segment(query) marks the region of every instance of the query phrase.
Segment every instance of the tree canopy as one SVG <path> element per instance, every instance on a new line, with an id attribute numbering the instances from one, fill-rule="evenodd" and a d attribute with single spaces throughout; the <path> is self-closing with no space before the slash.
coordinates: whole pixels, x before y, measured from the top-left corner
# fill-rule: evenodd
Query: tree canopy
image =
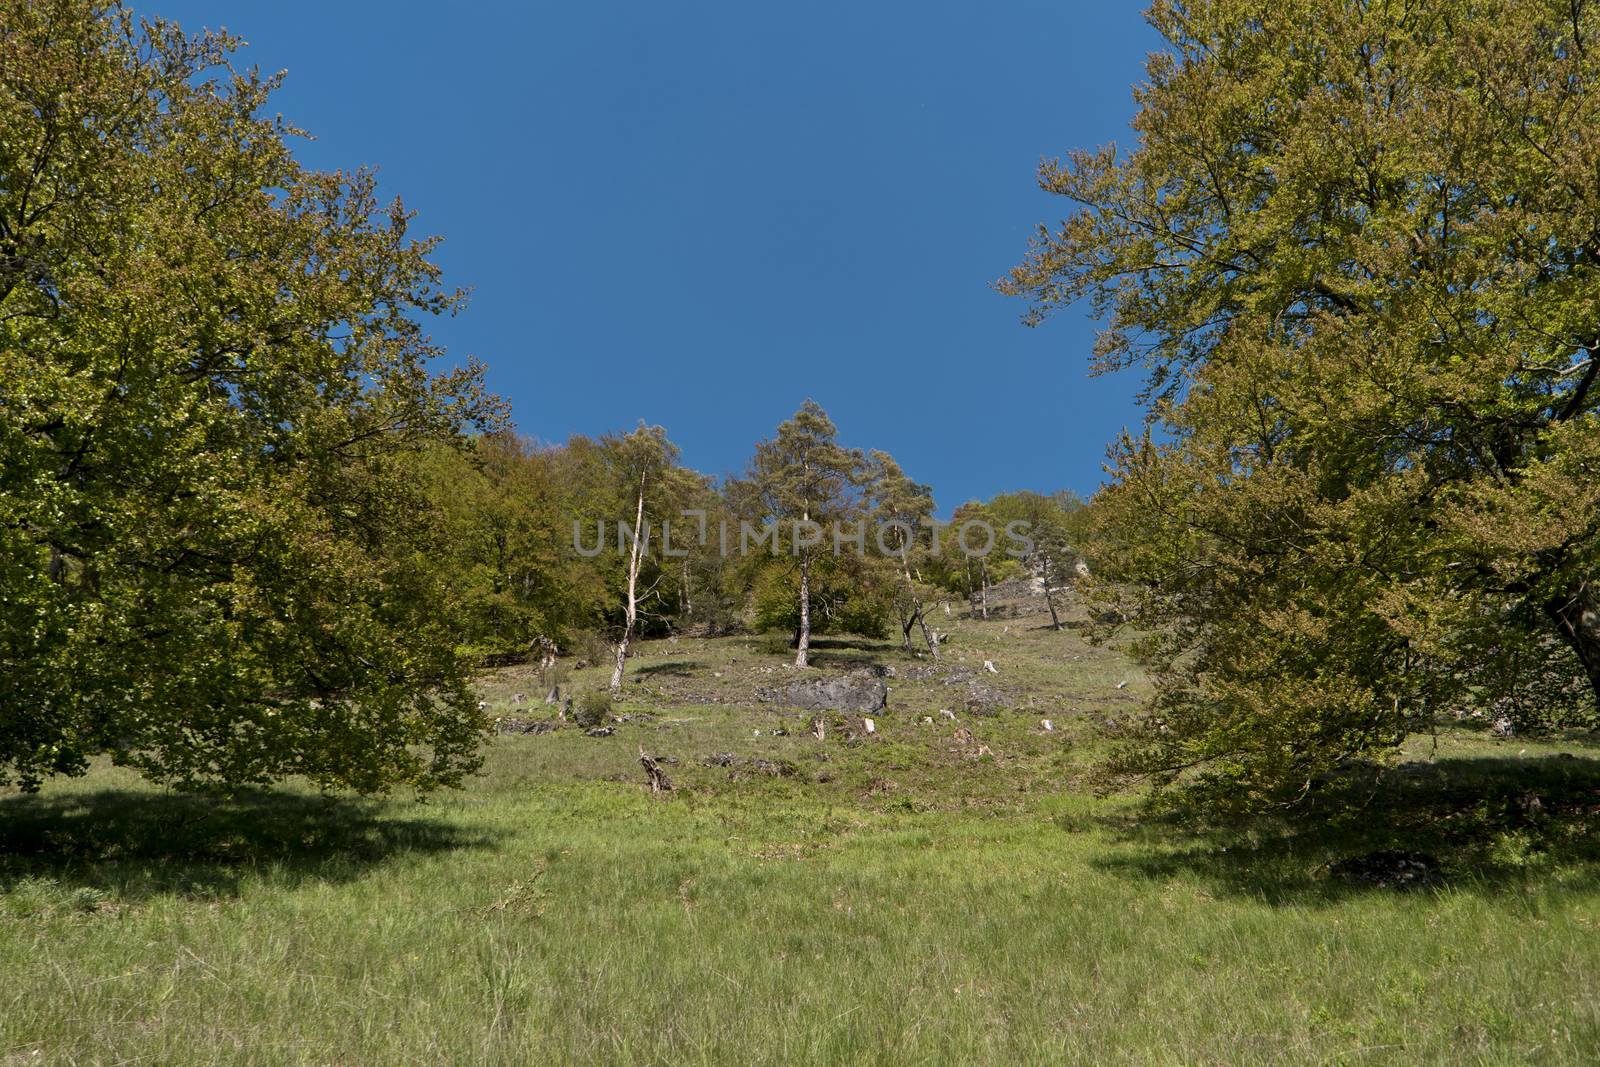
<path id="1" fill-rule="evenodd" d="M 1382 755 L 1444 713 L 1472 709 L 1524 727 L 1593 721 L 1600 678 L 1600 439 L 1594 383 L 1600 368 L 1600 85 L 1600 9 L 1582 0 L 1443 0 L 1425 4 L 1300 0 L 1266 6 L 1241 0 L 1157 0 L 1148 17 L 1166 41 L 1137 96 L 1136 147 L 1080 151 L 1042 168 L 1041 186 L 1074 204 L 1061 226 L 1041 229 L 1030 253 L 999 287 L 1032 301 L 1034 319 L 1086 297 L 1107 322 L 1095 352 L 1100 368 L 1142 367 L 1147 374 L 1148 426 L 1114 446 L 1115 483 L 1098 503 L 1111 566 L 1137 588 L 1147 650 L 1162 673 L 1154 708 L 1127 728 L 1116 772 L 1216 787 L 1216 796 L 1257 804 L 1299 795 L 1351 759 Z"/>
<path id="2" fill-rule="evenodd" d="M 49 774 L 81 772 L 90 756 L 106 751 L 154 779 L 182 786 L 253 783 L 299 774 L 322 786 L 372 790 L 453 783 L 476 764 L 481 725 L 431 554 L 437 542 L 416 473 L 419 452 L 501 424 L 504 413 L 472 361 L 438 374 L 422 320 L 458 307 L 400 203 L 380 204 L 371 173 L 315 173 L 297 164 L 288 144 L 297 131 L 263 112 L 277 80 L 229 67 L 234 39 L 137 21 L 124 7 L 77 0 L 0 0 L 0 778 L 32 787 Z"/>
<path id="3" fill-rule="evenodd" d="M 846 449 L 838 443 L 836 427 L 818 403 L 808 399 L 792 418 L 780 425 L 774 437 L 757 445 L 748 479 L 763 518 L 774 522 L 798 559 L 796 666 L 807 667 L 812 625 L 811 578 L 814 559 L 824 551 L 824 524 L 859 519 L 861 508 L 859 485 L 866 458 L 857 450 Z"/>

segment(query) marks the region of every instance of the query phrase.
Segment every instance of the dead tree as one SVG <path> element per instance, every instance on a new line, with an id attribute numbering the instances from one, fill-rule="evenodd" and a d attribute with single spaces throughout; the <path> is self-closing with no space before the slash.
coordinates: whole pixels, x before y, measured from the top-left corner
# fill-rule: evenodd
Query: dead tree
<path id="1" fill-rule="evenodd" d="M 662 769 L 658 761 L 646 753 L 642 746 L 639 746 L 639 760 L 648 778 L 652 794 L 658 794 L 671 791 L 673 787 L 670 781 Z"/>

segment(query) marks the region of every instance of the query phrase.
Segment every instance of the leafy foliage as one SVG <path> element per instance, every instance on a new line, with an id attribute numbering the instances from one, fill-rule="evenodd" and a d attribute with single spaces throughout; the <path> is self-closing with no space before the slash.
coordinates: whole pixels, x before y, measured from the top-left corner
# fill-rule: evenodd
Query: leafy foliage
<path id="1" fill-rule="evenodd" d="M 815 560 L 828 551 L 822 547 L 828 525 L 860 519 L 862 504 L 859 488 L 865 459 L 860 451 L 843 448 L 838 442 L 837 429 L 817 402 L 808 399 L 793 417 L 779 426 L 775 437 L 757 444 L 744 497 L 754 518 L 774 524 L 779 534 L 796 552 L 799 573 L 796 589 L 796 666 L 806 666 L 811 632 L 811 578 Z"/>
<path id="2" fill-rule="evenodd" d="M 613 710 L 613 700 L 610 690 L 601 688 L 582 690 L 576 701 L 572 713 L 574 721 L 580 726 L 586 729 L 592 729 L 603 725 L 610 720 Z"/>
<path id="3" fill-rule="evenodd" d="M 48 774 L 79 773 L 99 751 L 175 786 L 258 783 L 300 773 L 319 785 L 364 790 L 453 783 L 475 765 L 480 726 L 430 553 L 438 546 L 430 506 L 416 484 L 417 455 L 503 420 L 475 362 L 436 376 L 426 368 L 437 355 L 418 319 L 458 308 L 400 204 L 380 206 L 371 174 L 316 174 L 297 165 L 285 141 L 297 131 L 261 114 L 277 81 L 229 68 L 230 37 L 184 34 L 168 23 L 137 24 L 124 8 L 77 1 L 2 0 L 0 7 L 0 540 L 0 777 L 33 788 Z"/>
<path id="4" fill-rule="evenodd" d="M 1600 223 L 1595 6 L 1547 0 L 1450 0 L 1417 6 L 1297 0 L 1267 8 L 1240 0 L 1158 0 L 1148 16 L 1170 47 L 1150 60 L 1131 153 L 1108 147 L 1044 166 L 1040 184 L 1076 205 L 1058 230 L 1041 229 L 1031 253 L 1000 287 L 1032 300 L 1036 317 L 1086 296 L 1109 322 L 1096 351 L 1100 368 L 1144 367 L 1150 425 L 1113 447 L 1116 481 L 1098 504 L 1110 565 L 1139 588 L 1138 610 L 1162 684 L 1149 716 L 1130 725 L 1114 771 L 1169 783 L 1199 778 L 1229 802 L 1264 803 L 1299 794 L 1357 755 L 1385 752 L 1447 710 L 1476 704 L 1526 726 L 1592 723 L 1600 677 L 1600 505 L 1596 302 Z"/>

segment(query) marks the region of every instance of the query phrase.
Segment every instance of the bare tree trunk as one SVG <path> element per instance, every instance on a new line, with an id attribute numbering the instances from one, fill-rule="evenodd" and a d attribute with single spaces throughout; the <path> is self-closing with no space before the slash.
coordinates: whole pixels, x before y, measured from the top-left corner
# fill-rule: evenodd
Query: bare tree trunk
<path id="1" fill-rule="evenodd" d="M 920 610 L 917 614 L 917 620 L 920 624 L 923 635 L 929 649 L 931 658 L 937 663 L 939 655 L 937 638 L 927 623 L 925 614 Z"/>
<path id="2" fill-rule="evenodd" d="M 906 544 L 902 542 L 901 549 L 903 573 L 907 586 L 908 603 L 911 607 L 911 614 L 904 624 L 904 648 L 910 652 L 910 629 L 913 624 L 919 624 L 932 657 L 936 662 L 938 658 L 937 643 L 926 621 L 923 603 L 918 593 L 909 562 Z"/>
<path id="3" fill-rule="evenodd" d="M 1576 589 L 1546 605 L 1546 613 L 1555 624 L 1558 631 L 1574 652 L 1583 668 L 1596 700 L 1600 703 L 1600 598 L 1587 583 L 1580 583 Z"/>
<path id="4" fill-rule="evenodd" d="M 810 553 L 808 549 L 800 554 L 800 571 L 801 577 L 799 599 L 800 617 L 795 666 L 803 668 L 808 666 L 808 655 L 811 633 L 810 598 Z"/>
<path id="5" fill-rule="evenodd" d="M 646 773 L 652 794 L 658 794 L 671 791 L 673 787 L 669 779 L 662 770 L 658 761 L 646 753 L 642 745 L 639 748 L 639 761 Z"/>
<path id="6" fill-rule="evenodd" d="M 989 588 L 987 573 L 986 561 L 980 561 L 980 602 L 982 619 L 988 620 L 989 616 L 988 594 Z"/>
<path id="7" fill-rule="evenodd" d="M 610 681 L 610 690 L 615 691 L 621 690 L 626 659 L 637 620 L 638 611 L 637 584 L 642 555 L 642 545 L 646 536 L 642 528 L 645 492 L 645 481 L 641 475 L 637 498 L 636 515 L 628 564 L 624 630 L 616 648 L 616 656 L 614 668 Z"/>
<path id="8" fill-rule="evenodd" d="M 1052 629 L 1059 631 L 1061 627 L 1056 608 L 1051 595 L 1050 576 L 1052 570 L 1050 557 L 1046 555 L 1043 560 L 1042 578 L 1044 595 L 1051 618 Z"/>

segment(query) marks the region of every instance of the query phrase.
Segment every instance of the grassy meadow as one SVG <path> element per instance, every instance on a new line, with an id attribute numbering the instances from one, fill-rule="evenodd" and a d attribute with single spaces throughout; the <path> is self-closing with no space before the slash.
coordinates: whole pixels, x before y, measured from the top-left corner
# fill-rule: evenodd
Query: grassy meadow
<path id="1" fill-rule="evenodd" d="M 806 731 L 811 715 L 759 703 L 754 689 L 791 679 L 785 648 L 759 636 L 645 642 L 612 737 L 588 737 L 575 727 L 490 741 L 484 772 L 460 792 L 371 802 L 285 790 L 223 801 L 167 794 L 109 766 L 31 796 L 0 797 L 0 1064 L 476 1064 L 1591 1063 L 1600 1058 L 1600 889 L 1590 823 L 1600 817 L 1600 770 L 1578 741 L 1535 744 L 1453 724 L 1364 791 L 1342 818 L 1201 825 L 1135 817 L 1135 797 L 1095 798 L 1084 782 L 1101 720 L 1136 705 L 1146 681 L 1118 650 L 1090 647 L 1073 628 L 1053 633 L 1028 606 L 987 622 L 952 615 L 943 671 L 908 679 L 922 661 L 883 641 L 824 640 L 820 667 L 895 666 L 876 736 L 851 740 L 837 718 L 821 743 Z M 482 693 L 495 714 L 548 717 L 537 676 L 515 667 L 485 676 Z M 1397 849 L 1426 856 L 1427 876 L 1406 889 L 1349 871 L 1339 861 Z M 967 677 L 958 667 L 1002 694 L 1010 709 L 981 715 L 966 708 Z M 672 793 L 650 796 L 637 758 L 640 747 L 668 761 Z M 569 682 L 597 684 L 592 668 Z"/>

